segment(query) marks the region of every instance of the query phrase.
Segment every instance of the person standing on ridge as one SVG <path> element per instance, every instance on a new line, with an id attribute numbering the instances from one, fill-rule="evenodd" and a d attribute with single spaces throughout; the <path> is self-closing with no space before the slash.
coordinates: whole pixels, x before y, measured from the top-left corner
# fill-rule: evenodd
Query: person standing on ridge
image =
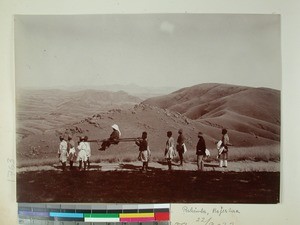
<path id="1" fill-rule="evenodd" d="M 183 142 L 185 142 L 185 138 L 183 134 L 183 130 L 181 129 L 179 129 L 178 133 L 179 135 L 177 139 L 177 144 L 176 148 L 179 156 L 180 162 L 180 166 L 183 166 L 183 158 L 185 146 L 184 147 L 185 143 Z"/>
<path id="2" fill-rule="evenodd" d="M 198 170 L 203 171 L 204 169 L 204 164 L 203 157 L 205 156 L 206 144 L 204 139 L 203 136 L 202 132 L 200 132 L 199 131 L 198 136 L 199 139 L 196 147 L 197 163 Z"/>
<path id="3" fill-rule="evenodd" d="M 59 139 L 60 139 L 60 143 L 58 151 L 58 155 L 59 159 L 62 164 L 62 170 L 64 171 L 66 167 L 67 158 L 68 152 L 67 153 L 68 145 L 66 141 L 63 136 L 60 136 Z"/>
<path id="4" fill-rule="evenodd" d="M 227 163 L 228 157 L 228 146 L 230 146 L 233 144 L 230 144 L 227 129 L 222 129 L 222 137 L 221 141 L 222 141 L 221 147 L 223 147 L 222 150 L 223 151 L 219 153 L 219 167 L 225 167 L 225 169 L 228 165 L 228 161 Z"/>
<path id="5" fill-rule="evenodd" d="M 175 147 L 175 141 L 173 137 L 172 138 L 172 133 L 173 132 L 169 131 L 168 130 L 167 135 L 168 138 L 166 142 L 165 155 L 166 161 L 167 159 L 168 169 L 171 170 L 172 168 L 172 159 L 176 156 Z"/>
<path id="6" fill-rule="evenodd" d="M 150 154 L 151 154 L 150 151 L 147 138 L 147 132 L 143 132 L 142 135 L 142 139 L 138 139 L 134 142 L 139 146 L 139 155 L 138 159 L 143 163 L 142 170 L 143 171 L 147 171 L 148 169 L 148 165 Z"/>

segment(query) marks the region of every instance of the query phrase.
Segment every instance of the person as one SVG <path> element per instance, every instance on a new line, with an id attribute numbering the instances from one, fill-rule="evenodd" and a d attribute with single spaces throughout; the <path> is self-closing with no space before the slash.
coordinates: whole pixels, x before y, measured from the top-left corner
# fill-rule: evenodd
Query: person
<path id="1" fill-rule="evenodd" d="M 87 166 L 88 170 L 90 168 L 90 164 L 91 150 L 90 143 L 88 141 L 88 136 L 85 136 L 84 139 L 84 141 L 86 145 L 87 149 L 86 150 L 87 162 Z"/>
<path id="2" fill-rule="evenodd" d="M 227 163 L 228 157 L 228 146 L 230 146 L 229 138 L 228 134 L 227 129 L 222 129 L 222 137 L 221 142 L 222 140 L 221 147 L 219 153 L 219 167 L 225 167 L 225 169 L 228 165 L 228 161 Z"/>
<path id="3" fill-rule="evenodd" d="M 113 131 L 108 139 L 107 139 L 103 141 L 100 149 L 99 150 L 103 151 L 107 148 L 112 144 L 118 144 L 119 142 L 119 141 L 121 134 L 119 127 L 117 124 L 113 124 L 115 125 L 112 125 Z"/>
<path id="4" fill-rule="evenodd" d="M 179 129 L 178 133 L 179 135 L 177 139 L 177 144 L 176 148 L 179 156 L 180 162 L 180 166 L 183 166 L 183 158 L 185 146 L 185 138 L 183 134 L 183 130 L 181 129 Z"/>
<path id="5" fill-rule="evenodd" d="M 204 164 L 203 157 L 205 156 L 206 146 L 205 140 L 204 140 L 202 132 L 200 132 L 199 131 L 198 136 L 199 139 L 196 147 L 197 163 L 198 170 L 203 171 L 204 169 Z"/>
<path id="6" fill-rule="evenodd" d="M 149 158 L 151 154 L 148 143 L 147 136 L 147 132 L 143 132 L 142 134 L 142 138 L 135 141 L 136 145 L 139 146 L 139 155 L 138 159 L 143 163 L 142 170 L 142 171 L 146 171 L 148 170 L 148 166 Z"/>
<path id="7" fill-rule="evenodd" d="M 59 137 L 60 141 L 59 147 L 58 154 L 59 159 L 62 164 L 62 170 L 64 171 L 66 167 L 67 157 L 68 153 L 67 152 L 67 143 L 63 136 L 61 136 Z"/>
<path id="8" fill-rule="evenodd" d="M 68 153 L 68 157 L 70 165 L 70 169 L 73 169 L 73 165 L 74 161 L 76 161 L 77 156 L 75 147 L 75 143 L 73 139 L 72 140 L 72 136 L 68 136 L 68 147 L 67 149 Z"/>
<path id="9" fill-rule="evenodd" d="M 172 136 L 172 132 L 170 131 L 168 131 L 167 134 L 168 139 L 167 139 L 165 151 L 165 157 L 167 161 L 169 171 L 170 170 L 172 169 L 172 159 L 176 156 L 175 147 L 175 142 L 173 137 Z"/>
<path id="10" fill-rule="evenodd" d="M 80 137 L 80 139 L 78 147 L 77 147 L 79 151 L 78 154 L 77 161 L 79 161 L 79 170 L 82 170 L 82 162 L 84 165 L 83 170 L 86 170 L 87 154 L 87 147 L 88 149 L 86 142 L 84 141 L 84 137 Z"/>

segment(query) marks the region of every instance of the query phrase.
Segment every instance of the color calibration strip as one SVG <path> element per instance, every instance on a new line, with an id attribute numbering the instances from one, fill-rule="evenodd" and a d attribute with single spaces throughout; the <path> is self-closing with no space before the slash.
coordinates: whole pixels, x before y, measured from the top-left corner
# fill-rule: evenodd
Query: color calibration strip
<path id="1" fill-rule="evenodd" d="M 114 204 L 104 205 L 100 204 L 84 205 L 58 204 L 45 204 L 19 203 L 18 206 L 19 224 L 45 224 L 49 225 L 53 224 L 66 225 L 75 225 L 88 224 L 92 225 L 109 224 L 111 225 L 116 224 L 131 224 L 150 225 L 154 224 L 159 225 L 168 225 L 170 220 L 170 204 L 144 204 L 140 205 L 124 204 Z"/>

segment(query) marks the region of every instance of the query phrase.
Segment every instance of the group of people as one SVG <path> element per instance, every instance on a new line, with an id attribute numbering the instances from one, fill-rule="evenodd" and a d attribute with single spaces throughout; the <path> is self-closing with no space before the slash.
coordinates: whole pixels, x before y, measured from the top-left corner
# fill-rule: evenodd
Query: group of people
<path id="1" fill-rule="evenodd" d="M 177 151 L 179 158 L 181 167 L 183 164 L 183 156 L 184 154 L 187 150 L 185 143 L 185 138 L 183 134 L 183 130 L 179 128 L 177 142 L 175 147 L 175 141 L 173 137 L 172 136 L 172 132 L 170 131 L 167 132 L 167 136 L 168 138 L 166 144 L 165 153 L 165 157 L 167 161 L 169 171 L 170 170 L 172 169 L 172 159 L 177 156 L 176 155 L 176 151 Z M 198 137 L 199 139 L 196 147 L 197 163 L 198 170 L 203 170 L 204 166 L 203 157 L 208 154 L 206 147 L 205 140 L 204 140 L 202 132 L 198 132 Z"/>
<path id="2" fill-rule="evenodd" d="M 61 162 L 63 171 L 67 168 L 66 167 L 67 161 L 69 161 L 71 171 L 74 168 L 73 165 L 76 160 L 79 164 L 78 170 L 85 170 L 90 168 L 90 164 L 91 150 L 90 143 L 88 140 L 88 136 L 84 136 L 79 138 L 78 147 L 77 145 L 78 154 L 75 147 L 75 143 L 71 136 L 69 135 L 62 135 L 58 138 L 60 138 L 60 143 L 58 152 L 58 156 L 60 161 Z M 118 125 L 114 124 L 113 126 L 112 124 L 113 131 L 109 138 L 103 141 L 100 150 L 104 151 L 107 148 L 112 144 L 118 144 L 121 133 L 119 128 Z"/>
<path id="3" fill-rule="evenodd" d="M 73 164 L 75 161 L 79 162 L 79 170 L 85 170 L 90 167 L 91 148 L 87 136 L 80 137 L 77 148 L 78 150 L 78 154 L 75 148 L 75 144 L 71 136 L 66 137 L 60 135 L 59 158 L 64 171 L 68 160 L 70 164 L 70 169 L 73 169 Z M 184 134 L 182 129 L 179 129 L 176 144 L 174 139 L 172 136 L 172 131 L 167 131 L 167 139 L 164 154 L 169 170 L 172 170 L 172 161 L 178 154 L 181 167 L 184 161 L 184 155 L 187 150 Z M 143 132 L 141 138 L 135 139 L 135 143 L 139 148 L 139 154 L 138 158 L 142 163 L 142 171 L 148 171 L 148 164 L 151 154 L 147 137 L 147 132 Z M 217 146 L 219 163 L 219 167 L 227 167 L 228 165 L 227 158 L 228 160 L 228 146 L 230 146 L 229 137 L 226 129 L 222 129 L 222 139 L 216 142 Z M 204 157 L 210 155 L 210 152 L 207 150 L 205 141 L 202 132 L 198 132 L 198 142 L 196 146 L 197 166 L 198 170 L 203 171 L 204 169 Z M 113 131 L 108 139 L 103 140 L 100 150 L 103 151 L 112 144 L 118 144 L 120 141 L 121 132 L 117 124 L 112 125 Z"/>
<path id="4" fill-rule="evenodd" d="M 74 169 L 73 165 L 75 161 L 79 162 L 79 170 L 85 170 L 90 167 L 90 163 L 91 151 L 90 143 L 88 141 L 88 136 L 80 137 L 77 148 L 78 150 L 78 154 L 75 148 L 75 143 L 71 136 L 67 136 L 67 138 L 65 134 L 65 136 L 60 136 L 60 143 L 59 147 L 58 154 L 59 159 L 62 164 L 62 166 L 63 172 L 66 168 L 67 161 L 69 161 L 70 165 L 70 169 Z"/>
<path id="5" fill-rule="evenodd" d="M 187 150 L 185 142 L 185 138 L 183 134 L 183 130 L 179 129 L 178 133 L 178 137 L 176 143 L 174 138 L 172 136 L 172 131 L 167 131 L 167 138 L 165 150 L 164 154 L 166 159 L 169 170 L 172 170 L 172 161 L 174 157 L 178 154 L 180 162 L 180 166 L 182 166 L 184 160 L 183 158 L 184 154 Z M 218 151 L 219 167 L 227 167 L 228 163 L 227 164 L 228 154 L 228 148 L 231 144 L 229 142 L 229 137 L 226 129 L 222 129 L 222 137 L 220 141 L 216 142 Z M 147 132 L 142 132 L 142 139 L 137 139 L 135 143 L 139 146 L 139 151 L 140 151 L 138 159 L 143 162 L 142 171 L 148 171 L 148 166 L 149 158 L 151 154 L 147 139 Z M 207 150 L 205 141 L 203 137 L 203 133 L 199 131 L 198 136 L 198 142 L 196 146 L 197 166 L 198 170 L 203 171 L 204 169 L 204 157 L 210 155 L 209 149 Z"/>

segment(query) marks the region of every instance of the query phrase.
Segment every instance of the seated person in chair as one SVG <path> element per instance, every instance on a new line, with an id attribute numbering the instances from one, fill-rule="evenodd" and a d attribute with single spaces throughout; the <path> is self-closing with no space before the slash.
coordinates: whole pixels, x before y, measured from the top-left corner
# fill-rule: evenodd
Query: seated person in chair
<path id="1" fill-rule="evenodd" d="M 98 149 L 103 151 L 107 148 L 112 144 L 118 144 L 119 142 L 119 141 L 121 134 L 120 130 L 117 124 L 113 124 L 115 125 L 112 125 L 113 131 L 108 139 L 107 139 L 103 141 L 100 149 Z"/>

